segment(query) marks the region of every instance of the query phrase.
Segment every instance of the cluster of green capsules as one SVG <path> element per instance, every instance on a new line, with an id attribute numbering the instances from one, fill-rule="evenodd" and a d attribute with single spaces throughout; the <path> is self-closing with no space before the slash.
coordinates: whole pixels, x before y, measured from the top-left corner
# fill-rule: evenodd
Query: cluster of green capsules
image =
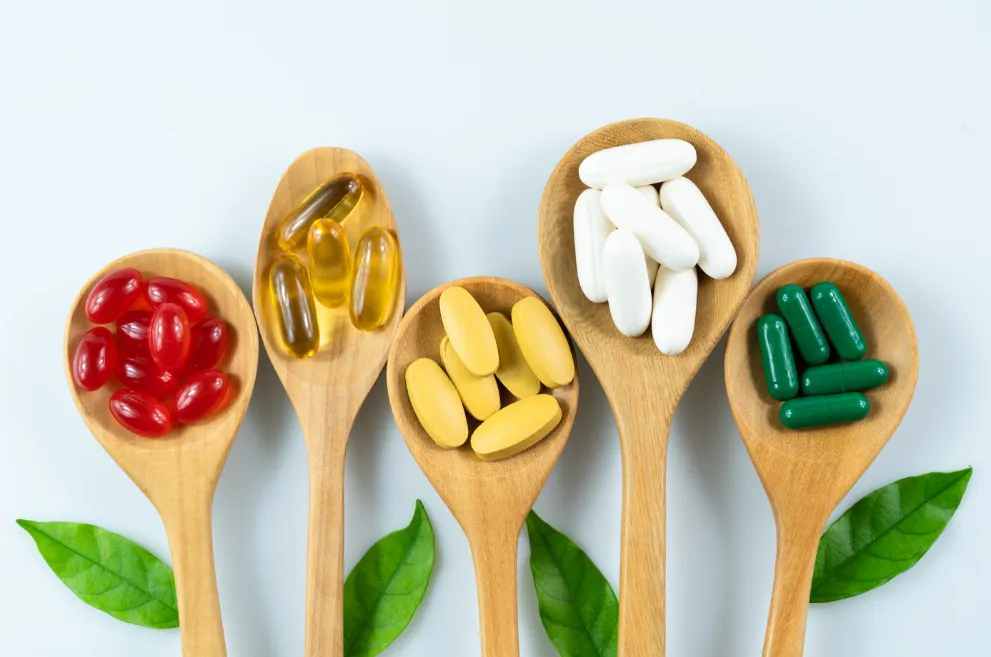
<path id="1" fill-rule="evenodd" d="M 769 394 L 776 400 L 784 402 L 780 410 L 781 424 L 790 429 L 801 429 L 861 420 L 869 414 L 870 402 L 862 392 L 886 383 L 889 375 L 888 367 L 877 359 L 862 360 L 867 350 L 864 338 L 841 292 L 832 282 L 821 282 L 811 288 L 811 301 L 802 288 L 793 284 L 782 287 L 775 298 L 781 315 L 770 313 L 758 319 L 757 330 L 765 380 Z M 807 368 L 800 378 L 792 348 L 792 339 Z M 842 362 L 828 363 L 832 354 L 830 343 Z"/>

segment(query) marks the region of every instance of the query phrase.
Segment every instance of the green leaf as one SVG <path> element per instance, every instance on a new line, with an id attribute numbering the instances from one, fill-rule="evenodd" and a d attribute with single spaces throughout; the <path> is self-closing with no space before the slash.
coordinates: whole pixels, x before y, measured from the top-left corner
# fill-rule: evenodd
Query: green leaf
<path id="1" fill-rule="evenodd" d="M 874 491 L 859 501 L 830 526 L 819 542 L 811 592 L 811 602 L 828 602 L 856 596 L 882 585 L 914 566 L 937 540 L 959 506 L 972 474 L 972 468 L 950 473 L 934 473 L 903 479 Z"/>
<path id="2" fill-rule="evenodd" d="M 614 657 L 617 653 L 617 636 L 619 607 L 616 595 L 606 579 L 585 553 L 566 536 L 547 524 L 531 510 L 526 523 L 531 549 L 530 561 L 541 619 L 548 637 L 562 657 Z"/>
<path id="3" fill-rule="evenodd" d="M 344 588 L 344 657 L 373 657 L 390 645 L 406 628 L 423 598 L 428 585 L 434 562 L 434 536 L 431 524 L 422 502 L 417 500 L 413 518 L 407 527 L 386 536 L 373 545 L 357 564 L 347 578 Z"/>
<path id="4" fill-rule="evenodd" d="M 86 603 L 122 621 L 156 629 L 176 628 L 179 623 L 174 575 L 170 568 L 144 548 L 119 535 L 92 525 L 68 522 L 41 522 L 17 520 L 18 524 L 30 534 L 48 565 L 70 590 Z"/>

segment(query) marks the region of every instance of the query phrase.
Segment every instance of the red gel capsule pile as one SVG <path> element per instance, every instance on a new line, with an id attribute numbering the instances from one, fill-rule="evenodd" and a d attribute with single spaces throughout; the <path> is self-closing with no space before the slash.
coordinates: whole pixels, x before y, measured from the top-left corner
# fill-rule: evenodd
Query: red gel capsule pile
<path id="1" fill-rule="evenodd" d="M 96 326 L 85 333 L 77 346 L 72 365 L 73 378 L 78 385 L 88 391 L 98 390 L 115 378 L 123 386 L 111 395 L 108 408 L 116 421 L 133 433 L 152 438 L 164 437 L 177 424 L 188 424 L 213 416 L 225 407 L 234 396 L 234 383 L 230 376 L 215 368 L 226 354 L 230 332 L 222 318 L 208 316 L 208 303 L 201 291 L 181 280 L 157 276 L 145 282 L 138 269 L 124 268 L 109 273 L 94 285 L 87 298 L 85 306 L 87 318 L 97 325 L 114 324 L 114 332 L 106 326 Z"/>

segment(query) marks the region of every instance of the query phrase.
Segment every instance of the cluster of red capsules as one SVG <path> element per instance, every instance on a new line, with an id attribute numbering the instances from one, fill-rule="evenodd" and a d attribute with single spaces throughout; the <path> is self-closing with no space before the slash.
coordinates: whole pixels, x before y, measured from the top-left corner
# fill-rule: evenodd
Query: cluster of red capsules
<path id="1" fill-rule="evenodd" d="M 228 342 L 228 327 L 221 318 L 207 316 L 208 304 L 203 294 L 189 283 L 172 278 L 158 277 L 145 281 L 137 268 L 122 268 L 109 273 L 97 282 L 87 297 L 85 308 L 87 318 L 97 326 L 87 331 L 76 348 L 72 368 L 73 379 L 81 387 L 92 392 L 106 385 L 115 375 L 123 387 L 111 394 L 109 411 L 121 425 L 135 434 L 155 438 L 165 436 L 176 423 L 187 424 L 213 416 L 233 398 L 234 384 L 228 375 L 214 368 L 224 356 Z M 116 329 L 114 334 L 105 325 L 113 323 Z"/>

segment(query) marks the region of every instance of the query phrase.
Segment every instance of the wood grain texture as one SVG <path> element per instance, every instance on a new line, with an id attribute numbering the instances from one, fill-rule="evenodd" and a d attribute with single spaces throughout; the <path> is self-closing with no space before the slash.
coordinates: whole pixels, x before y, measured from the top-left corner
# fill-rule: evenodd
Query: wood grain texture
<path id="1" fill-rule="evenodd" d="M 214 567 L 211 521 L 211 510 L 216 485 L 254 387 L 258 356 L 258 334 L 250 306 L 235 282 L 220 268 L 198 255 L 174 249 L 158 249 L 131 254 L 107 265 L 84 286 L 73 305 L 65 333 L 65 369 L 76 406 L 93 435 L 152 502 L 162 517 L 168 536 L 176 580 L 184 657 L 223 657 L 226 653 Z M 218 365 L 236 380 L 237 397 L 226 409 L 206 422 L 179 426 L 162 439 L 150 439 L 131 434 L 115 422 L 108 409 L 109 397 L 117 387 L 112 384 L 92 393 L 78 388 L 72 378 L 71 365 L 74 351 L 83 334 L 92 326 L 84 314 L 85 299 L 92 287 L 105 273 L 123 267 L 136 267 L 145 277 L 166 276 L 183 279 L 203 291 L 209 302 L 209 314 L 223 318 L 230 328 L 231 341 L 228 356 Z"/>
<path id="2" fill-rule="evenodd" d="M 401 323 L 389 356 L 387 379 L 390 401 L 397 424 L 412 455 L 460 524 L 471 546 L 476 571 L 483 657 L 511 657 L 519 655 L 517 597 L 517 551 L 518 537 L 527 515 L 563 449 L 573 426 L 578 398 L 578 377 L 568 385 L 550 391 L 561 404 L 563 416 L 559 426 L 535 446 L 510 458 L 484 463 L 472 452 L 469 444 L 449 451 L 438 447 L 422 428 L 412 408 L 405 386 L 405 372 L 410 363 L 421 357 L 431 358 L 440 364 L 439 344 L 444 334 L 439 307 L 439 296 L 448 287 L 459 286 L 469 291 L 486 312 L 498 311 L 510 316 L 513 305 L 523 297 L 540 295 L 518 283 L 500 278 L 480 277 L 453 281 L 432 290 L 414 304 Z M 469 428 L 473 429 L 479 423 L 469 416 Z M 506 394 L 504 404 L 514 400 Z"/>
<path id="3" fill-rule="evenodd" d="M 322 344 L 317 354 L 308 359 L 294 359 L 283 348 L 274 312 L 269 275 L 274 259 L 282 253 L 277 244 L 277 232 L 288 212 L 323 181 L 343 173 L 357 174 L 365 189 L 364 196 L 343 225 L 352 249 L 365 229 L 376 224 L 389 230 L 399 239 L 397 227 L 386 194 L 371 167 L 358 154 L 342 148 L 316 148 L 303 154 L 290 165 L 276 188 L 262 229 L 254 275 L 253 301 L 264 346 L 300 420 L 306 443 L 310 483 L 307 565 L 306 657 L 332 657 L 343 654 L 343 568 L 344 470 L 347 442 L 356 414 L 384 366 L 392 338 L 405 309 L 406 289 L 405 272 L 401 263 L 394 310 L 382 329 L 366 333 L 352 327 L 346 307 L 331 310 L 317 304 Z"/>
<path id="4" fill-rule="evenodd" d="M 671 419 L 682 394 L 729 325 L 754 280 L 759 251 L 759 224 L 755 204 L 744 176 L 728 155 L 711 139 L 688 125 L 660 119 L 636 119 L 609 125 L 582 138 L 557 165 L 544 190 L 538 217 L 538 246 L 543 273 L 551 296 L 565 323 L 602 384 L 617 421 L 623 456 L 623 520 L 620 589 L 619 654 L 626 657 L 662 656 L 665 649 L 665 474 L 668 433 Z M 587 155 L 609 147 L 662 138 L 679 138 L 695 145 L 699 162 L 686 176 L 697 183 L 723 224 L 739 256 L 736 273 L 718 282 L 700 274 L 696 327 L 692 344 L 679 356 L 665 356 L 658 351 L 649 332 L 635 340 L 621 335 L 612 323 L 607 304 L 595 304 L 584 298 L 577 279 L 573 226 L 574 201 L 585 188 L 578 176 L 578 166 Z"/>
<path id="5" fill-rule="evenodd" d="M 803 653 L 806 618 L 817 546 L 828 517 L 889 440 L 909 406 L 918 378 L 918 346 L 911 318 L 897 293 L 882 277 L 859 265 L 839 260 L 815 259 L 794 262 L 770 273 L 751 291 L 729 333 L 725 361 L 725 375 L 730 406 L 748 451 L 769 499 L 777 524 L 778 554 L 764 657 L 799 657 Z M 871 414 L 861 422 L 801 431 L 787 430 L 779 420 L 780 403 L 769 397 L 764 380 L 755 324 L 761 315 L 777 311 L 775 294 L 785 284 L 796 284 L 806 289 L 822 281 L 834 282 L 842 292 L 869 346 L 866 357 L 879 359 L 889 365 L 891 379 L 883 386 L 865 393 L 871 402 Z"/>

